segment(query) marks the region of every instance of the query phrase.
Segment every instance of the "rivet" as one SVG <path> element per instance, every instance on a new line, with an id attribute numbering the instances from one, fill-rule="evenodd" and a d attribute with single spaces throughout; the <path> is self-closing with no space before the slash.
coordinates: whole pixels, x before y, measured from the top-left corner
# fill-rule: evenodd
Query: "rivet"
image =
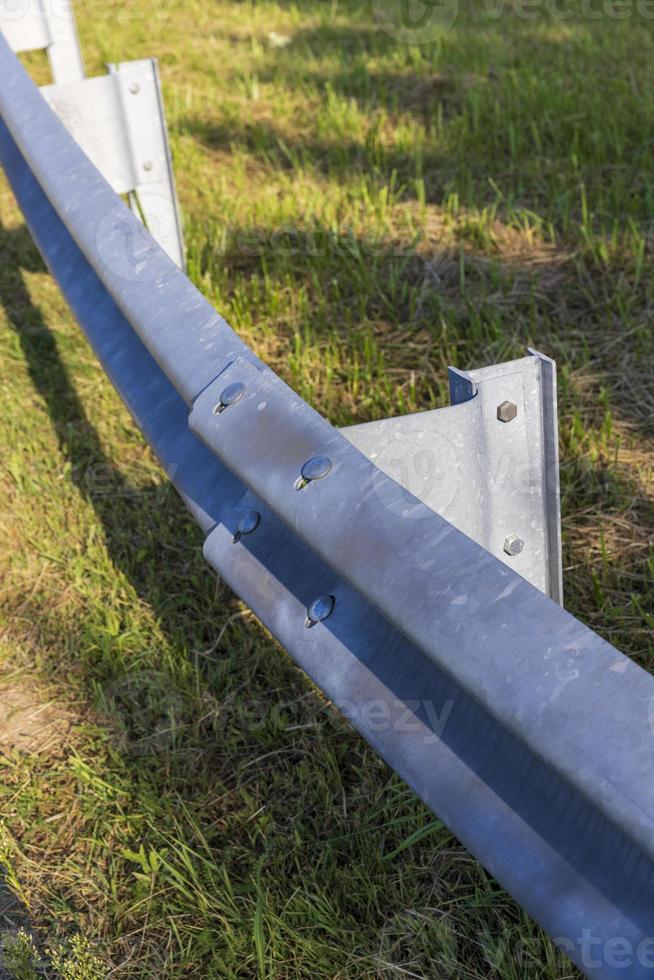
<path id="1" fill-rule="evenodd" d="M 332 468 L 332 460 L 325 456 L 315 456 L 303 464 L 301 471 L 301 475 L 296 484 L 296 489 L 301 489 L 309 483 L 320 479 L 328 475 Z"/>
<path id="2" fill-rule="evenodd" d="M 520 538 L 517 534 L 512 534 L 507 536 L 504 542 L 503 549 L 505 553 L 512 557 L 515 557 L 523 551 L 524 547 L 524 540 Z"/>
<path id="3" fill-rule="evenodd" d="M 497 416 L 498 420 L 506 424 L 516 418 L 518 409 L 515 404 L 505 399 L 497 408 Z"/>
<path id="4" fill-rule="evenodd" d="M 140 84 L 136 82 L 132 82 L 129 86 L 129 89 L 130 93 L 134 94 L 138 94 L 140 91 Z"/>
<path id="5" fill-rule="evenodd" d="M 142 163 L 142 165 L 144 170 L 150 172 L 153 168 L 153 162 L 149 160 L 148 160 Z"/>
<path id="6" fill-rule="evenodd" d="M 245 385 L 241 382 L 233 382 L 224 389 L 221 394 L 219 403 L 214 408 L 213 412 L 216 416 L 221 413 L 227 408 L 238 402 L 243 396 L 245 392 Z"/>
<path id="7" fill-rule="evenodd" d="M 233 538 L 233 543 L 237 543 L 243 535 L 251 534 L 258 526 L 260 522 L 260 514 L 253 510 L 245 513 L 241 516 L 238 523 L 236 532 Z"/>
<path id="8" fill-rule="evenodd" d="M 305 626 L 310 628 L 318 623 L 323 621 L 329 617 L 333 611 L 335 606 L 335 597 L 330 595 L 323 595 L 314 600 L 308 608 Z"/>

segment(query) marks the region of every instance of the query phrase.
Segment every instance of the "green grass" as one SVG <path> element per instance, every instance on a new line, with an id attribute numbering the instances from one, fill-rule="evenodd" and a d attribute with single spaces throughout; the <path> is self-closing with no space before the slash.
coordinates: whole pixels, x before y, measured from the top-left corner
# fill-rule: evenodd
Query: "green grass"
<path id="1" fill-rule="evenodd" d="M 499 18 L 483 0 L 463 0 L 455 27 L 439 44 L 399 44 L 378 28 L 369 8 L 352 2 L 92 1 L 76 5 L 87 69 L 99 73 L 104 62 L 159 57 L 193 280 L 258 353 L 336 425 L 446 404 L 446 364 L 470 368 L 521 355 L 529 343 L 558 359 L 567 607 L 648 669 L 654 664 L 654 429 L 653 254 L 654 26 L 641 18 L 588 20 L 570 3 L 570 19 L 522 19 L 507 5 Z M 0 473 L 0 696 L 15 707 L 0 723 L 0 855 L 7 885 L 3 919 L 28 928 L 38 954 L 16 938 L 4 940 L 5 969 L 30 980 L 30 957 L 55 976 L 282 978 L 441 977 L 529 980 L 577 975 L 539 930 L 336 713 L 201 560 L 201 539 L 104 376 L 41 263 L 3 178 L 0 182 L 0 423 L 4 448 Z M 36 77 L 44 77 L 40 59 L 29 59 Z"/>

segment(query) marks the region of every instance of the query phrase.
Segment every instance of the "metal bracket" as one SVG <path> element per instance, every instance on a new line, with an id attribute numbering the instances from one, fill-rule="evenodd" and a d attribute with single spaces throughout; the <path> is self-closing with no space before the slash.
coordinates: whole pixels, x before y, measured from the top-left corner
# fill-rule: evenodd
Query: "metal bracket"
<path id="1" fill-rule="evenodd" d="M 55 83 L 41 88 L 42 93 L 84 151 L 117 194 L 128 195 L 130 207 L 179 268 L 186 268 L 182 228 L 168 139 L 161 89 L 156 60 L 148 59 L 109 65 L 109 75 L 90 79 L 85 78 L 74 13 L 70 0 L 0 0 L 0 29 L 15 53 L 46 49 Z M 137 266 L 134 243 L 128 234 L 125 241 L 125 270 L 128 275 Z"/>
<path id="2" fill-rule="evenodd" d="M 531 349 L 528 357 L 468 372 L 449 369 L 451 407 L 344 428 L 343 434 L 379 468 L 423 502 L 558 603 L 563 604 L 557 411 L 556 406 L 556 365 L 551 359 Z"/>
<path id="3" fill-rule="evenodd" d="M 54 83 L 65 84 L 83 79 L 85 75 L 73 9 L 69 0 L 0 0 L 0 30 L 5 36 L 12 50 L 16 53 L 38 50 L 47 50 Z"/>
<path id="4" fill-rule="evenodd" d="M 159 76 L 155 58 L 109 65 L 109 74 L 63 85 L 44 86 L 41 92 L 77 142 L 116 193 L 128 196 L 131 208 L 178 267 L 185 268 L 183 236 L 167 134 Z M 137 266 L 131 235 L 125 234 L 125 275 L 129 276 Z"/>

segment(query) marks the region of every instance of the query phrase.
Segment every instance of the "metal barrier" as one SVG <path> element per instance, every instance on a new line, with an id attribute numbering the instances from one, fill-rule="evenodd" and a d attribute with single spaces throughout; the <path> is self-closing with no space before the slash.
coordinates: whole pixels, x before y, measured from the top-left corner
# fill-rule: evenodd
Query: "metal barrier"
<path id="1" fill-rule="evenodd" d="M 148 59 L 108 66 L 109 75 L 90 78 L 85 77 L 71 0 L 0 0 L 0 29 L 14 52 L 46 50 L 55 84 L 41 87 L 41 91 L 69 131 L 117 194 L 125 195 L 134 214 L 142 220 L 155 239 L 180 268 L 185 268 L 185 253 L 182 227 L 170 154 L 160 81 L 156 61 Z"/>
<path id="2" fill-rule="evenodd" d="M 0 26 L 10 46 L 16 52 L 46 50 L 55 84 L 64 84 L 83 80 L 85 76 L 74 14 L 70 0 L 0 0 Z"/>
<path id="3" fill-rule="evenodd" d="M 204 532 L 206 558 L 373 746 L 589 976 L 642 978 L 654 976 L 654 679 L 583 625 L 511 566 L 530 547 L 529 528 L 508 526 L 499 501 L 497 523 L 479 521 L 478 535 L 488 534 L 493 555 L 391 478 L 388 445 L 403 443 L 406 419 L 340 432 L 309 407 L 252 353 L 171 261 L 93 167 L 0 37 L 0 159 L 36 243 L 112 381 Z M 478 446 L 515 439 L 519 458 L 535 454 L 555 466 L 552 364 L 539 356 L 468 377 L 454 372 L 451 420 L 438 429 L 444 444 L 458 437 L 457 415 L 478 434 Z M 530 575 L 557 598 L 560 590 L 555 483 L 540 462 L 540 507 L 547 558 L 534 563 Z M 427 446 L 435 430 L 429 414 L 411 417 L 412 439 Z M 514 499 L 534 491 L 531 478 L 524 490 L 505 483 Z M 453 445 L 455 464 L 468 452 L 462 438 Z M 513 427 L 523 411 L 531 422 Z M 536 397 L 525 379 L 540 386 Z"/>

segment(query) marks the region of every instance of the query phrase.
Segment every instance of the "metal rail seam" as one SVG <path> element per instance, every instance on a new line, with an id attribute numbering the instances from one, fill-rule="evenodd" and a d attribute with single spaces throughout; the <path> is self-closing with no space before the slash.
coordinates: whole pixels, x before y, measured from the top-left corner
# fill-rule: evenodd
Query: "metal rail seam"
<path id="1" fill-rule="evenodd" d="M 416 737 L 376 733 L 356 718 L 357 726 L 483 862 L 553 935 L 564 938 L 572 959 L 594 976 L 652 976 L 643 967 L 626 974 L 606 962 L 590 970 L 577 937 L 588 926 L 606 937 L 626 937 L 634 944 L 654 934 L 654 791 L 650 711 L 654 696 L 654 679 L 395 484 L 265 368 L 151 240 L 70 139 L 0 37 L 0 156 L 40 248 L 108 371 L 164 465 L 176 468 L 173 478 L 208 537 L 204 553 L 335 700 L 358 702 L 385 691 L 418 703 Z M 301 612 L 316 590 L 336 595 L 335 614 L 311 630 L 304 629 Z M 301 490 L 293 489 L 303 461 L 319 453 L 333 459 L 331 473 Z M 126 221 L 137 258 L 133 280 L 112 271 L 112 249 L 124 249 Z M 423 707 L 429 692 L 432 705 L 455 704 L 436 742 L 424 742 L 431 728 Z M 261 529 L 234 545 L 233 536 L 244 506 L 261 512 Z M 234 381 L 246 385 L 243 399 L 215 415 L 222 390 Z M 209 449 L 188 431 L 185 403 L 193 405 L 190 423 Z"/>

